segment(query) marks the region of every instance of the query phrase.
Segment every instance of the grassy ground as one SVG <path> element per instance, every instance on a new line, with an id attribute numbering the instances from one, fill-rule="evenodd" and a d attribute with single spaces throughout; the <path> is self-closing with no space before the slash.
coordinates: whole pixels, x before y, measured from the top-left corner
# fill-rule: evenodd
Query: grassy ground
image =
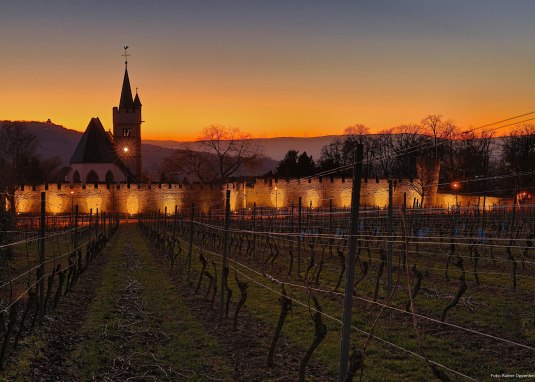
<path id="1" fill-rule="evenodd" d="M 182 374 L 196 380 L 202 380 L 204 375 L 225 379 L 229 378 L 232 372 L 222 356 L 217 344 L 212 338 L 208 337 L 200 324 L 196 322 L 177 298 L 178 293 L 173 286 L 167 273 L 155 263 L 145 240 L 139 234 L 137 227 L 133 225 L 124 225 L 119 232 L 119 238 L 114 249 L 109 251 L 110 257 L 94 302 L 89 308 L 89 316 L 81 329 L 87 339 L 78 345 L 74 355 L 76 373 L 85 381 L 96 375 L 121 377 L 143 375 L 147 378 L 151 375 L 162 378 L 167 374 L 178 378 Z"/>
<path id="2" fill-rule="evenodd" d="M 468 272 L 466 277 L 469 288 L 460 304 L 449 311 L 446 321 L 530 345 L 534 343 L 533 300 L 530 296 L 535 287 L 532 270 L 518 272 L 524 276 L 519 279 L 516 293 L 511 291 L 507 266 L 502 263 L 495 266 L 484 259 L 480 264 L 480 286 L 476 286 L 473 274 Z M 479 380 L 491 379 L 490 374 L 513 373 L 530 373 L 534 352 L 446 326 L 419 319 L 418 323 L 426 351 L 430 359 Z M 367 348 L 364 379 L 369 381 L 430 380 L 434 377 L 425 361 L 390 345 L 373 340 Z M 441 311 L 451 300 L 457 291 L 460 272 L 455 266 L 450 266 L 450 281 L 445 281 L 443 273 L 445 257 L 413 254 L 411 258 L 412 264 L 417 263 L 420 270 L 426 270 L 422 284 L 422 289 L 415 299 L 416 312 L 439 320 Z M 258 319 L 275 324 L 278 317 L 279 305 L 277 293 L 281 288 L 271 280 L 231 261 L 231 265 L 244 274 L 240 278 L 249 283 L 248 300 L 245 308 Z M 323 311 L 334 318 L 323 317 L 330 331 L 316 352 L 317 358 L 335 372 L 338 368 L 340 325 L 335 319 L 341 319 L 341 296 L 317 292 Z M 376 335 L 410 351 L 423 354 L 419 348 L 411 316 L 406 314 L 386 312 L 378 322 L 375 331 Z M 305 347 L 311 343 L 313 336 L 313 322 L 307 307 L 294 304 L 294 309 L 287 319 L 283 332 L 296 342 Z M 355 328 L 368 332 L 381 308 L 355 299 L 353 315 Z M 374 249 L 371 253 L 372 262 L 367 276 L 358 288 L 360 298 L 372 299 L 379 259 L 378 252 Z M 266 273 L 283 281 L 303 285 L 303 280 L 286 275 L 289 255 L 282 249 L 273 269 L 267 265 Z M 332 290 L 337 281 L 337 258 L 327 261 L 318 289 Z M 406 277 L 402 272 L 398 290 L 393 299 L 393 305 L 403 310 L 408 300 Z M 309 299 L 305 289 L 286 285 L 290 296 L 306 304 Z M 258 271 L 262 268 L 262 263 L 231 254 L 231 258 Z M 385 302 L 385 271 L 379 286 L 379 302 Z M 359 346 L 363 346 L 366 337 L 354 328 L 353 339 Z M 445 369 L 449 377 L 456 381 L 465 379 Z M 199 272 L 197 251 L 193 256 L 194 271 Z M 220 257 L 205 250 L 205 256 L 220 262 Z M 235 291 L 239 290 L 232 276 L 229 286 Z M 471 270 L 471 263 L 467 260 L 465 267 L 467 271 Z M 304 250 L 304 260 L 309 257 Z M 368 256 L 363 252 L 362 260 Z M 394 279 L 398 273 L 394 268 Z"/>
<path id="3" fill-rule="evenodd" d="M 184 303 L 178 298 L 179 292 L 172 282 L 166 268 L 156 262 L 146 241 L 135 224 L 126 224 L 121 226 L 118 232 L 98 258 L 79 279 L 74 290 L 64 297 L 56 313 L 46 317 L 45 325 L 23 340 L 16 357 L 8 361 L 7 368 L 0 375 L 5 381 L 62 380 L 69 381 L 184 380 L 203 381 L 213 379 L 231 381 L 234 371 L 225 358 L 217 342 L 188 311 Z"/>
<path id="4" fill-rule="evenodd" d="M 376 346 L 373 342 L 367 355 L 365 381 L 397 381 L 401 380 L 424 381 L 433 380 L 432 375 L 424 364 L 418 360 L 414 360 L 402 353 L 394 351 L 390 352 L 382 346 Z M 275 327 L 279 312 L 279 287 L 265 278 L 236 265 L 238 270 L 246 275 L 238 274 L 239 280 L 248 282 L 248 299 L 246 305 L 246 312 L 252 314 L 254 318 L 268 323 Z M 305 349 L 311 344 L 314 337 L 314 323 L 307 307 L 294 303 L 292 311 L 287 317 L 282 333 Z M 339 362 L 339 346 L 341 326 L 338 322 L 324 317 L 323 322 L 327 325 L 328 331 L 327 337 L 316 350 L 314 357 L 328 367 L 331 373 L 337 374 Z M 340 320 L 341 316 L 340 301 L 336 299 L 325 298 L 320 294 L 316 294 L 324 312 Z M 304 290 L 286 286 L 289 296 L 303 302 L 308 303 L 308 296 Z M 355 309 L 354 317 L 356 326 L 364 329 L 363 319 L 360 312 Z M 403 338 L 403 346 L 410 345 L 416 351 L 414 335 L 412 339 Z M 236 295 L 239 290 L 235 280 L 232 276 L 229 280 L 229 285 Z M 200 268 L 195 256 L 193 263 L 194 272 L 198 272 Z M 353 336 L 362 344 L 364 337 L 354 332 Z M 391 341 L 399 343 L 398 338 L 387 337 Z M 263 285 L 268 286 L 275 291 L 266 289 Z M 406 330 L 411 330 L 410 326 L 406 324 Z"/>
<path id="5" fill-rule="evenodd" d="M 89 305 L 82 308 L 87 311 L 76 330 L 77 338 L 63 365 L 76 380 L 125 380 L 129 378 L 179 380 L 183 379 L 202 380 L 213 378 L 235 381 L 236 373 L 218 341 L 217 333 L 208 334 L 203 320 L 190 313 L 191 306 L 180 298 L 185 294 L 179 288 L 195 288 L 200 269 L 199 248 L 193 247 L 191 286 L 172 280 L 178 270 L 184 280 L 186 269 L 186 249 L 182 253 L 172 274 L 165 265 L 164 254 L 156 253 L 136 224 L 124 224 L 102 254 L 106 259 Z M 535 288 L 531 267 L 518 273 L 528 277 L 520 278 L 516 293 L 511 291 L 507 265 L 494 265 L 485 258 L 480 263 L 480 286 L 476 286 L 472 274 L 468 273 L 466 277 L 469 288 L 460 304 L 449 312 L 446 321 L 527 344 L 534 344 L 533 300 L 531 293 Z M 533 352 L 434 323 L 419 318 L 418 323 L 429 358 L 479 380 L 490 380 L 490 373 L 531 373 Z M 375 334 L 406 350 L 373 339 L 367 348 L 363 376 L 365 381 L 427 381 L 435 379 L 426 362 L 406 351 L 421 354 L 410 314 L 386 311 L 376 325 Z M 255 260 L 231 253 L 231 270 L 229 282 L 235 304 L 240 295 L 235 276 L 248 283 L 248 298 L 240 317 L 241 321 L 247 316 L 264 323 L 263 342 L 269 343 L 280 312 L 279 297 L 280 285 L 271 278 L 255 272 L 262 269 L 262 254 L 259 249 Z M 285 282 L 289 296 L 296 300 L 283 328 L 283 337 L 296 344 L 299 351 L 288 356 L 300 359 L 314 338 L 314 324 L 307 306 L 309 299 L 303 279 L 292 276 L 287 275 L 288 253 L 280 244 L 281 252 L 273 267 L 268 264 L 265 268 L 266 274 Z M 450 280 L 446 281 L 443 276 L 444 256 L 411 255 L 411 264 L 416 264 L 424 274 L 422 289 L 415 298 L 416 312 L 438 319 L 444 306 L 448 304 L 458 287 L 459 270 L 451 265 Z M 315 352 L 313 358 L 335 375 L 338 370 L 341 309 L 341 295 L 316 291 L 328 329 L 328 335 Z M 381 308 L 354 298 L 352 339 L 361 348 L 367 337 L 359 331 L 368 332 Z M 32 358 L 47 358 L 47 343 L 38 335 L 33 336 L 31 349 L 27 346 L 20 357 L 16 380 L 34 367 Z M 366 252 L 361 253 L 361 260 L 372 260 L 368 273 L 357 289 L 359 298 L 372 299 L 379 258 L 378 250 L 372 250 L 369 259 Z M 332 291 L 337 280 L 339 269 L 337 256 L 332 256 L 326 263 L 317 288 Z M 403 272 L 392 304 L 403 310 L 407 301 L 407 284 Z M 379 302 L 385 302 L 385 274 L 379 286 Z M 205 244 L 204 256 L 217 262 L 221 261 L 220 256 L 208 252 Z M 465 380 L 449 370 L 444 370 L 452 380 Z M 310 252 L 303 250 L 303 265 L 305 269 Z M 321 247 L 318 243 L 316 247 L 318 260 Z M 471 265 L 468 260 L 465 266 L 468 271 Z M 395 260 L 400 252 L 398 247 L 395 252 Z M 420 251 L 433 250 L 422 246 Z M 207 278 L 201 287 L 206 290 Z M 297 369 L 288 373 L 297 376 Z M 90 271 L 82 276 L 91 277 Z"/>

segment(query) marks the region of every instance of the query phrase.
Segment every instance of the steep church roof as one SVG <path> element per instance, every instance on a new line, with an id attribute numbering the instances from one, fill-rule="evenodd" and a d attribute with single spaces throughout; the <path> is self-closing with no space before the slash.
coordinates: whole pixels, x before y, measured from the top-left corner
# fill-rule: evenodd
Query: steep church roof
<path id="1" fill-rule="evenodd" d="M 119 106 L 119 111 L 131 111 L 134 109 L 134 105 L 130 83 L 128 73 L 128 71 L 125 67 L 125 72 L 123 82 Z"/>
<path id="2" fill-rule="evenodd" d="M 142 105 L 138 94 L 136 89 L 136 95 L 133 103 L 134 109 L 135 110 L 140 109 Z"/>
<path id="3" fill-rule="evenodd" d="M 130 170 L 118 157 L 116 153 L 110 136 L 105 130 L 99 118 L 92 118 L 87 127 L 70 161 L 71 164 L 80 163 L 112 163 L 118 166 L 121 171 L 125 174 L 130 181 L 135 181 L 135 176 Z"/>
<path id="4" fill-rule="evenodd" d="M 109 138 L 99 118 L 92 118 L 71 158 L 70 163 L 117 163 L 119 160 L 116 155 L 112 142 Z"/>

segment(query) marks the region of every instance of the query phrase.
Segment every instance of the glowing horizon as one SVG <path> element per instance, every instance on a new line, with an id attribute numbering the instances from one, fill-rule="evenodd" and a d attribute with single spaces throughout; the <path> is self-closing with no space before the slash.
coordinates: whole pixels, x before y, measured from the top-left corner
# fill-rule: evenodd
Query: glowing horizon
<path id="1" fill-rule="evenodd" d="M 84 131 L 91 117 L 99 117 L 107 130 L 112 128 L 112 108 L 118 104 L 124 67 L 121 46 L 130 45 L 129 71 L 132 88 L 138 87 L 143 109 L 143 139 L 195 140 L 204 127 L 215 124 L 237 127 L 257 138 L 300 136 L 308 137 L 341 134 L 345 127 L 358 123 L 366 124 L 373 133 L 402 124 L 417 123 L 428 114 L 441 114 L 466 130 L 535 109 L 534 73 L 535 51 L 529 44 L 535 36 L 535 31 L 529 27 L 529 15 L 535 11 L 535 4 L 516 0 L 505 5 L 498 1 L 487 1 L 485 10 L 473 3 L 454 1 L 439 5 L 415 0 L 401 4 L 396 1 L 328 4 L 312 0 L 291 2 L 275 1 L 268 4 L 252 4 L 248 2 L 208 2 L 201 4 L 165 2 L 150 6 L 136 0 L 128 7 L 97 1 L 99 6 L 66 2 L 10 4 L 3 7 L 10 18 L 0 23 L 0 31 L 12 38 L 3 43 L 4 58 L 0 65 L 3 80 L 0 92 L 0 119 L 52 121 L 69 129 Z"/>

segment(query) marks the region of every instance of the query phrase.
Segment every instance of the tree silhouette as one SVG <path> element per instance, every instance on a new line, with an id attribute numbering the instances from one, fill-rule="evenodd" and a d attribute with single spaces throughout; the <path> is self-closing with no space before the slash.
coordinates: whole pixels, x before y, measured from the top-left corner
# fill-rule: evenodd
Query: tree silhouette
<path id="1" fill-rule="evenodd" d="M 198 141 L 207 151 L 215 154 L 218 159 L 217 167 L 220 179 L 224 179 L 230 176 L 237 171 L 240 166 L 246 162 L 252 161 L 259 157 L 262 153 L 262 147 L 251 139 L 251 135 L 246 133 L 241 132 L 239 128 L 233 128 L 217 125 L 212 125 L 204 128 Z"/>
<path id="2" fill-rule="evenodd" d="M 23 122 L 15 122 L 5 121 L 0 124 L 0 175 L 0 205 L 3 210 L 7 198 L 10 212 L 14 220 L 16 215 L 15 194 L 16 190 L 25 182 L 35 181 L 35 169 L 39 167 L 39 161 L 36 154 L 38 143 L 36 136 L 29 132 Z"/>
<path id="3" fill-rule="evenodd" d="M 275 174 L 281 177 L 302 177 L 312 175 L 316 172 L 316 166 L 312 156 L 307 155 L 306 151 L 299 155 L 299 151 L 292 149 L 287 152 L 284 157 L 279 163 L 276 169 Z"/>

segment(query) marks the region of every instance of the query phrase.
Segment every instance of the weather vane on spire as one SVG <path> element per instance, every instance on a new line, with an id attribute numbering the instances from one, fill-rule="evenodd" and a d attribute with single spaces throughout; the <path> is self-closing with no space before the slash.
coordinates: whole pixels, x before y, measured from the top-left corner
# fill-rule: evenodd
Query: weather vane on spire
<path id="1" fill-rule="evenodd" d="M 128 46 L 124 46 L 124 50 L 125 50 L 124 54 L 121 56 L 125 57 L 125 65 L 127 68 L 127 57 L 130 56 L 127 52 L 128 47 L 129 48 Z"/>

